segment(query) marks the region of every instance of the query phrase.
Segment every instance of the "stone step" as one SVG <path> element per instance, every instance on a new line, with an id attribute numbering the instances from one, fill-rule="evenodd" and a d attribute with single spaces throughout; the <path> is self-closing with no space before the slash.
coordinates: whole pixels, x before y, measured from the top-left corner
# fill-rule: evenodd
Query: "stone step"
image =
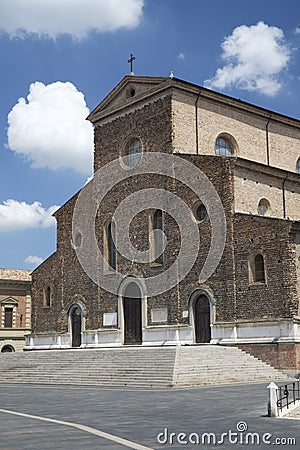
<path id="1" fill-rule="evenodd" d="M 210 345 L 198 346 L 158 347 L 151 348 L 141 347 L 131 347 L 111 349 L 89 349 L 37 351 L 9 354 L 0 354 L 0 383 L 6 383 L 11 382 L 45 384 L 62 384 L 116 386 L 156 387 L 210 385 L 223 383 L 287 379 L 288 377 L 280 372 L 236 347 L 225 347 Z"/>
<path id="2" fill-rule="evenodd" d="M 206 351 L 203 347 L 198 349 L 194 347 L 190 352 L 183 347 L 178 350 L 177 359 L 179 362 L 175 368 L 174 379 L 177 386 L 188 386 L 237 382 L 280 380 L 286 380 L 288 377 L 265 363 L 237 348 L 231 347 L 211 347 L 210 351 Z M 203 362 L 203 358 L 206 352 L 208 357 L 214 353 L 217 360 L 212 364 L 207 361 Z"/>
<path id="3" fill-rule="evenodd" d="M 87 376 L 86 373 L 89 376 L 103 377 L 124 376 L 132 376 L 130 377 L 138 376 L 142 376 L 146 377 L 153 376 L 153 373 L 132 371 L 122 372 L 114 372 L 106 371 L 108 372 L 86 371 L 79 372 L 71 371 L 67 371 L 63 372 L 54 370 L 50 371 L 46 369 L 43 371 L 39 370 L 38 373 L 41 376 L 46 376 L 46 375 L 59 377 L 66 376 Z M 16 371 L 11 373 L 7 373 L 6 377 L 22 376 L 33 375 L 37 375 L 37 370 L 24 370 L 22 371 Z M 173 377 L 173 371 L 165 372 L 159 371 L 154 374 L 155 377 Z"/>

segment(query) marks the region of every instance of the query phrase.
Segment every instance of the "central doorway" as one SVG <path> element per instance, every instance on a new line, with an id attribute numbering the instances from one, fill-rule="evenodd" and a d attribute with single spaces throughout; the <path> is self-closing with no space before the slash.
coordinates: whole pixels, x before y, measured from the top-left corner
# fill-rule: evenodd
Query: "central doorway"
<path id="1" fill-rule="evenodd" d="M 80 347 L 81 345 L 81 341 L 82 321 L 82 312 L 80 306 L 75 306 L 71 313 L 71 317 L 72 337 L 72 347 Z"/>
<path id="2" fill-rule="evenodd" d="M 141 293 L 139 288 L 136 283 L 130 283 L 126 288 L 124 293 L 123 300 L 124 327 L 124 345 L 142 345 L 142 314 Z"/>
<path id="3" fill-rule="evenodd" d="M 196 298 L 194 305 L 194 317 L 195 335 L 195 339 L 196 343 L 209 343 L 211 339 L 210 315 L 210 304 L 209 300 L 207 296 L 203 294 Z"/>

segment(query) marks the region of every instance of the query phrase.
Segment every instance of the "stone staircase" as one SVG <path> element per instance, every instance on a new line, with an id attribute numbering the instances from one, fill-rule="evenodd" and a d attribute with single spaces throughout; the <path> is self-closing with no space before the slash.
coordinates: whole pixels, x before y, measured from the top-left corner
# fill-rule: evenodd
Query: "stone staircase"
<path id="1" fill-rule="evenodd" d="M 114 386 L 152 386 L 163 387 L 172 385 L 176 350 L 169 348 L 157 348 L 126 347 L 120 348 L 61 350 L 33 351 L 18 353 L 10 353 L 0 354 L 0 383 L 19 383 L 89 385 Z"/>
<path id="2" fill-rule="evenodd" d="M 0 383 L 13 383 L 90 385 L 111 386 L 157 387 L 176 387 L 219 384 L 224 383 L 278 380 L 287 380 L 287 376 L 261 361 L 235 347 L 226 347 L 214 345 L 201 345 L 197 346 L 157 347 L 134 347 L 91 349 L 36 351 L 17 353 L 0 353 Z"/>
<path id="3" fill-rule="evenodd" d="M 203 346 L 178 347 L 174 369 L 173 385 L 177 387 L 203 385 L 210 385 L 231 383 L 238 382 L 251 382 L 283 380 L 290 378 L 285 374 L 275 369 L 266 363 L 243 351 L 236 347 L 228 347 L 217 345 L 201 345 Z"/>

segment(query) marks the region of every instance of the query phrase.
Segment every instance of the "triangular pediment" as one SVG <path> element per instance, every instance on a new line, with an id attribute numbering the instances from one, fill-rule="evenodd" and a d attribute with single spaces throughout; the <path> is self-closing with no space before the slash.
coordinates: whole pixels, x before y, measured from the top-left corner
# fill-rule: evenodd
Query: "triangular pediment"
<path id="1" fill-rule="evenodd" d="M 87 119 L 94 123 L 106 110 L 111 111 L 120 108 L 144 97 L 147 93 L 151 94 L 161 87 L 161 85 L 165 85 L 171 79 L 164 77 L 158 77 L 138 76 L 130 75 L 124 77 L 122 80 L 101 102 L 90 114 Z"/>
<path id="2" fill-rule="evenodd" d="M 19 302 L 14 298 L 10 296 L 5 298 L 0 302 L 1 304 L 2 305 L 12 305 L 17 306 Z"/>

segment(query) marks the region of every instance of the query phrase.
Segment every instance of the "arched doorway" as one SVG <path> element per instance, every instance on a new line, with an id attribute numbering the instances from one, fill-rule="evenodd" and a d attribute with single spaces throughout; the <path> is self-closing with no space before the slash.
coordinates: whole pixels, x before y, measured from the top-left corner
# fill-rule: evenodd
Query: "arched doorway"
<path id="1" fill-rule="evenodd" d="M 126 287 L 123 297 L 123 305 L 124 327 L 124 345 L 138 345 L 142 344 L 142 314 L 141 293 L 140 289 L 136 283 L 132 282 Z"/>
<path id="2" fill-rule="evenodd" d="M 211 339 L 210 315 L 210 302 L 207 296 L 202 294 L 195 299 L 194 306 L 194 319 L 195 335 L 195 339 L 196 343 L 209 343 Z"/>
<path id="3" fill-rule="evenodd" d="M 70 312 L 71 322 L 72 343 L 72 347 L 80 347 L 81 345 L 81 341 L 82 321 L 82 312 L 80 307 L 78 306 L 74 306 Z"/>

